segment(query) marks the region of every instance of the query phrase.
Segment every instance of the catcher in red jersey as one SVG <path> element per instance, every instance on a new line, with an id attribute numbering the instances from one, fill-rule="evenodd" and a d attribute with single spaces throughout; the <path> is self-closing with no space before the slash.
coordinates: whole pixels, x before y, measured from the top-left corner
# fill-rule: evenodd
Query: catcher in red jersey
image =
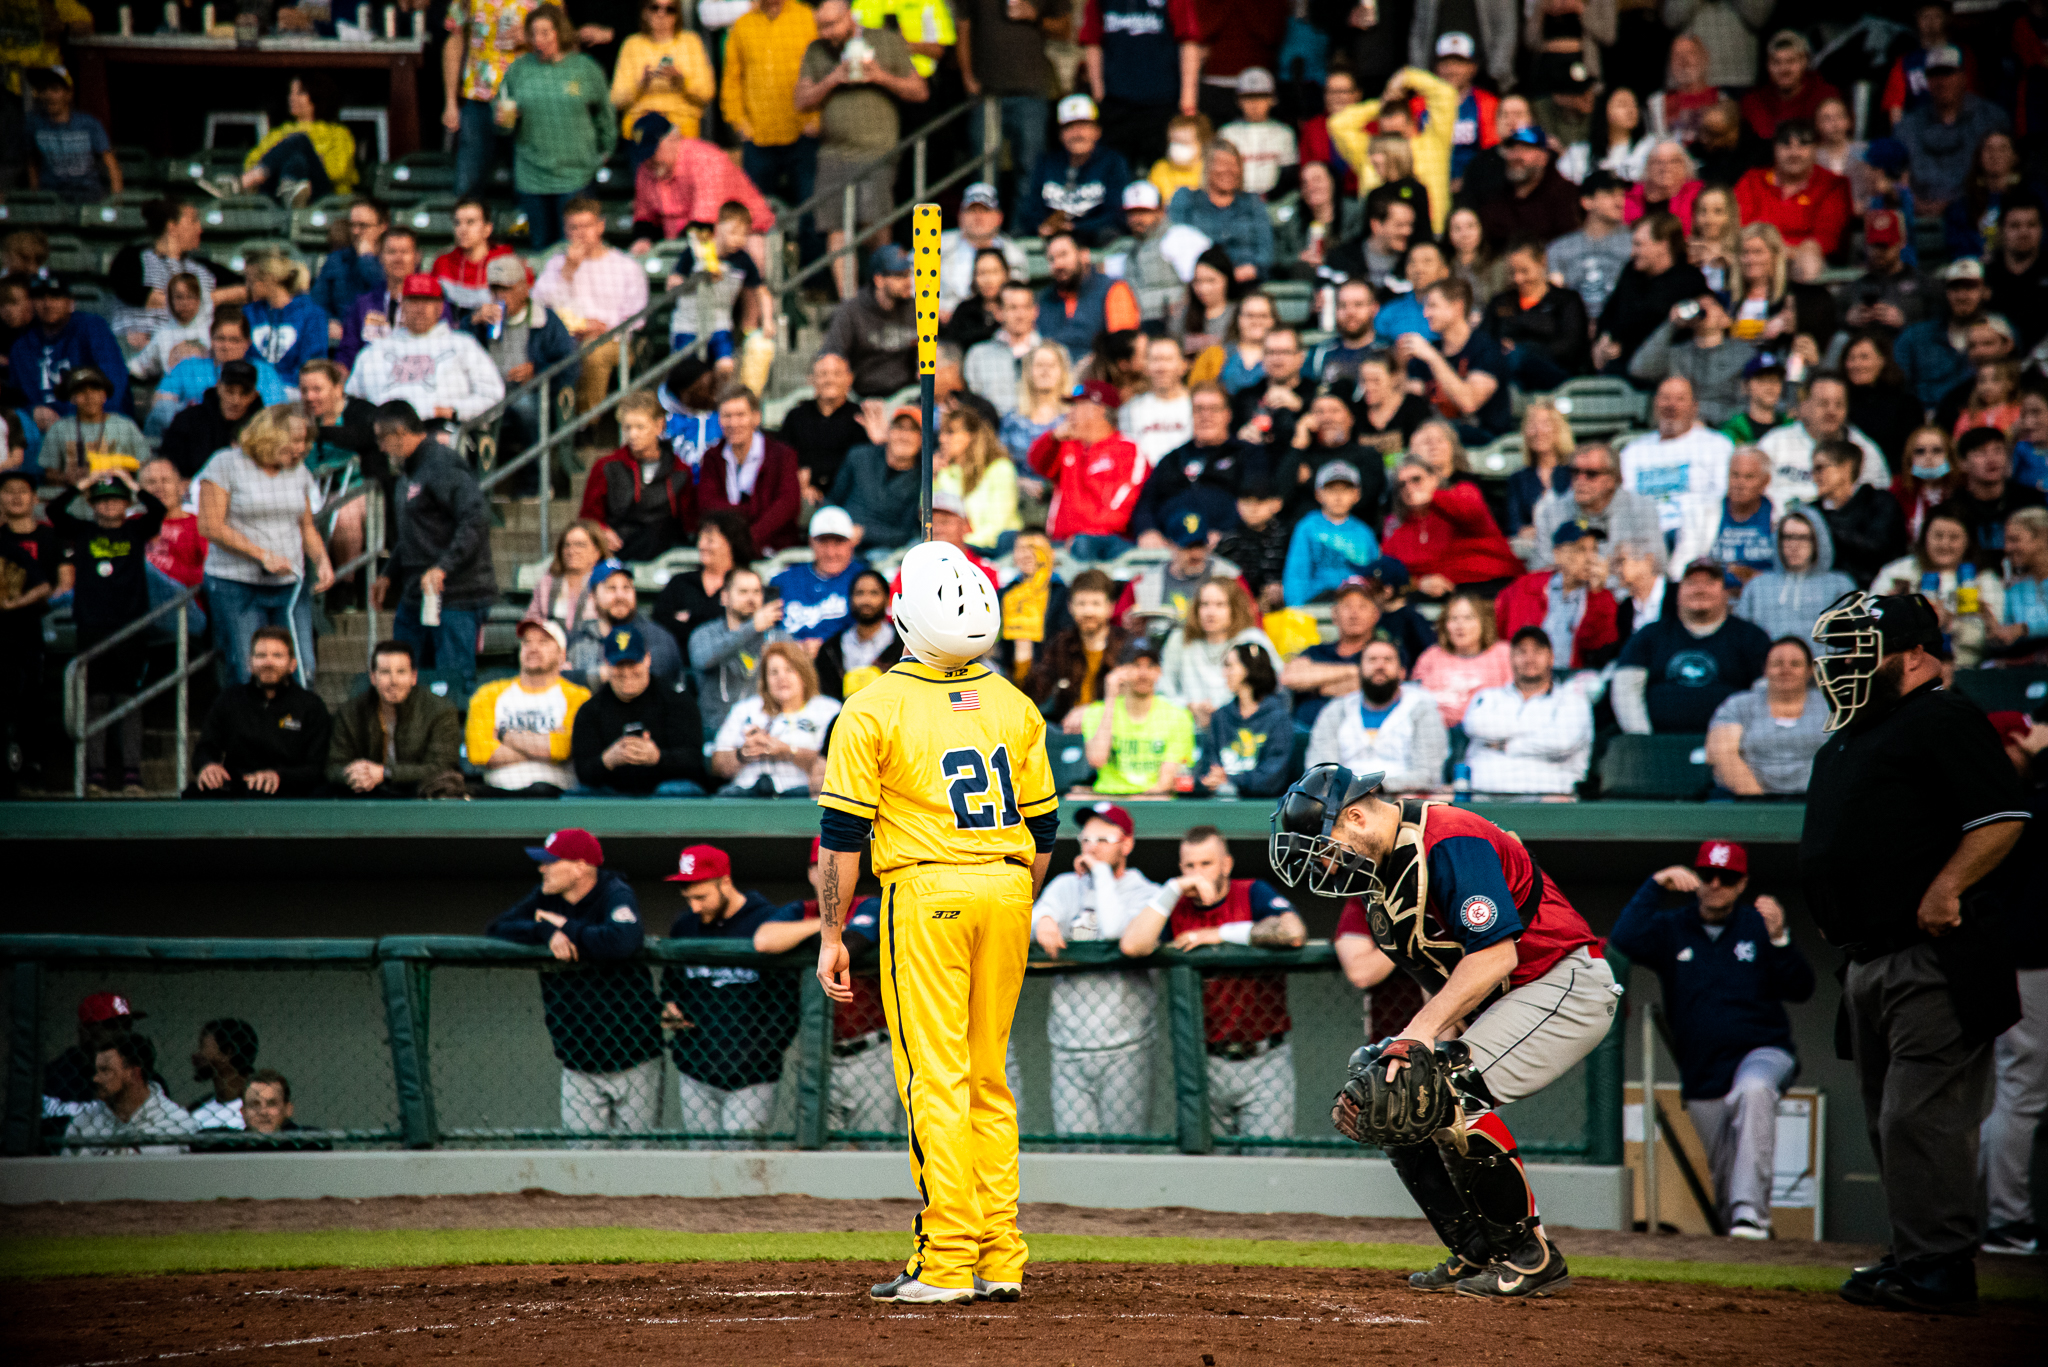
<path id="1" fill-rule="evenodd" d="M 1489 1298 L 1545 1296 L 1569 1286 L 1566 1259 L 1546 1235 L 1512 1136 L 1495 1110 L 1543 1089 L 1591 1052 L 1611 1028 L 1619 992 L 1598 938 L 1515 837 L 1468 810 L 1444 804 L 1379 797 L 1383 776 L 1328 764 L 1313 767 L 1283 795 L 1272 820 L 1271 858 L 1282 882 L 1348 901 L 1338 928 L 1339 952 L 1352 959 L 1353 981 L 1376 982 L 1399 968 L 1417 981 L 1429 998 L 1396 1037 L 1357 1050 L 1332 1118 L 1345 1135 L 1382 1149 L 1449 1249 L 1442 1263 L 1410 1277 L 1411 1288 Z"/>

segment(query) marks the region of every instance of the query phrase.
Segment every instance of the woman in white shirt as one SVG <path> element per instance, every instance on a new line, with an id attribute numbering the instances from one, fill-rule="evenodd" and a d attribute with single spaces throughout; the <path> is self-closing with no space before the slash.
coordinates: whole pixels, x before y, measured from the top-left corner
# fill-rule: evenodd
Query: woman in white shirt
<path id="1" fill-rule="evenodd" d="M 1878 595 L 1919 591 L 1925 593 L 1935 607 L 1945 633 L 1949 634 L 1957 668 L 1974 668 L 1983 657 L 1988 622 L 2005 620 L 2004 584 L 1997 574 L 1986 571 L 1975 574 L 1977 611 L 1961 613 L 1959 601 L 1960 569 L 1971 555 L 1973 540 L 1970 526 L 1960 511 L 1944 504 L 1929 511 L 1918 533 L 1913 552 L 1878 571 L 1869 590 Z M 1934 575 L 1937 581 L 1931 592 L 1922 587 L 1926 575 Z"/>
<path id="2" fill-rule="evenodd" d="M 790 642 L 775 642 L 762 649 L 761 692 L 734 705 L 713 742 L 712 769 L 717 776 L 728 781 L 719 796 L 809 796 L 810 771 L 823 748 L 827 728 L 840 709 L 840 703 L 820 694 L 816 671 L 802 648 Z"/>
<path id="3" fill-rule="evenodd" d="M 1206 728 L 1214 712 L 1237 696 L 1225 676 L 1224 661 L 1231 647 L 1241 643 L 1255 644 L 1266 653 L 1277 675 L 1281 662 L 1268 636 L 1255 625 L 1251 600 L 1236 579 L 1219 575 L 1202 582 L 1185 622 L 1168 637 L 1162 659 L 1159 694 L 1190 709 L 1198 730 Z"/>
<path id="4" fill-rule="evenodd" d="M 1557 161 L 1558 174 L 1578 184 L 1594 169 L 1605 169 L 1632 184 L 1641 181 L 1650 151 L 1657 141 L 1646 127 L 1642 108 L 1634 92 L 1628 86 L 1617 86 L 1605 96 L 1592 121 L 1589 142 L 1572 144 Z"/>

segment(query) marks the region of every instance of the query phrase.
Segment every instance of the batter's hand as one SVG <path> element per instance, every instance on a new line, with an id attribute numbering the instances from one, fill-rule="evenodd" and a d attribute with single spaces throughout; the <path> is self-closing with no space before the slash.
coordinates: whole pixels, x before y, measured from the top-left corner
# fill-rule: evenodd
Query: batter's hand
<path id="1" fill-rule="evenodd" d="M 830 940 L 821 940 L 818 963 L 817 976 L 827 995 L 833 1002 L 850 1003 L 853 998 L 850 982 L 850 956 L 842 941 L 835 938 Z"/>
<path id="2" fill-rule="evenodd" d="M 1920 928 L 1936 937 L 1949 933 L 1962 924 L 1959 894 L 1938 882 L 1929 888 L 1919 903 L 1917 918 Z"/>

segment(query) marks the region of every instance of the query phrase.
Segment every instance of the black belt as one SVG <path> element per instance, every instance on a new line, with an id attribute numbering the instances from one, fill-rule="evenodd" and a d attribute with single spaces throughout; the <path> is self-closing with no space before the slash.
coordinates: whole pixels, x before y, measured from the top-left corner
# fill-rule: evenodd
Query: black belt
<path id="1" fill-rule="evenodd" d="M 835 1057 L 845 1058 L 859 1055 L 874 1047 L 886 1046 L 888 1039 L 887 1031 L 877 1030 L 842 1041 L 835 1041 L 832 1046 L 832 1052 Z"/>
<path id="2" fill-rule="evenodd" d="M 1263 1039 L 1250 1041 L 1211 1041 L 1206 1046 L 1208 1054 L 1212 1057 L 1235 1061 L 1244 1061 L 1261 1056 L 1277 1048 L 1287 1040 L 1286 1032 L 1278 1032 Z"/>
<path id="3" fill-rule="evenodd" d="M 1016 856 L 1005 856 L 1001 858 L 1002 863 L 1026 869 L 1032 868 L 1031 862 Z M 943 864 L 950 867 L 961 866 L 945 861 L 916 861 L 916 867 L 935 866 Z"/>

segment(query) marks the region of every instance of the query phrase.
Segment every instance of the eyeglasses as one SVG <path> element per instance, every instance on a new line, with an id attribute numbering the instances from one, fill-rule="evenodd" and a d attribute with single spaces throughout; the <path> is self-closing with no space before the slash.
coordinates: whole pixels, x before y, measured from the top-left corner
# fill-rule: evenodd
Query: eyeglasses
<path id="1" fill-rule="evenodd" d="M 1604 467 L 1583 467 L 1574 465 L 1570 468 L 1573 479 L 1582 477 L 1590 479 L 1603 477 L 1610 472 Z"/>
<path id="2" fill-rule="evenodd" d="M 1702 883 L 1709 883 L 1721 886 L 1733 886 L 1741 882 L 1746 878 L 1746 874 L 1723 869 L 1695 869 L 1696 874 Z"/>
<path id="3" fill-rule="evenodd" d="M 1421 474 L 1398 477 L 1397 483 L 1404 487 L 1412 487 L 1427 482 L 1429 477 Z"/>

